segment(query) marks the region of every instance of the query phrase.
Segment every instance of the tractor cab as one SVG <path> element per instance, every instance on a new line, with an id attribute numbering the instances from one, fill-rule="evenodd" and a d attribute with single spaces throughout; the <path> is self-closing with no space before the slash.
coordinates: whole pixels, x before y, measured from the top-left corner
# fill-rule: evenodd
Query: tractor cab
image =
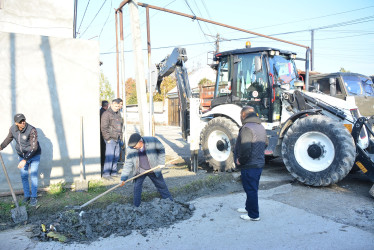
<path id="1" fill-rule="evenodd" d="M 214 58 L 218 62 L 217 66 L 217 75 L 215 87 L 214 98 L 211 103 L 211 108 L 224 104 L 235 104 L 241 106 L 249 105 L 254 107 L 261 120 L 265 122 L 270 122 L 279 121 L 281 108 L 280 99 L 282 89 L 287 90 L 291 90 L 300 85 L 299 78 L 294 61 L 296 54 L 291 52 L 268 47 L 259 47 L 255 48 L 250 48 L 240 49 L 217 53 Z"/>

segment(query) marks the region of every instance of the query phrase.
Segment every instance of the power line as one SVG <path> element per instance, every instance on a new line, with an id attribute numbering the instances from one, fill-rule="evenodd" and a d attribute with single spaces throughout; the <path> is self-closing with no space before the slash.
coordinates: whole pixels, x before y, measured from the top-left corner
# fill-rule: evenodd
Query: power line
<path id="1" fill-rule="evenodd" d="M 82 34 L 80 34 L 80 36 L 81 38 L 88 29 L 95 19 L 100 12 L 102 8 L 106 2 L 108 0 L 105 0 L 96 14 L 90 23 Z"/>
<path id="2" fill-rule="evenodd" d="M 80 25 L 78 29 L 78 32 L 76 33 L 79 33 L 79 31 L 83 22 L 86 12 L 90 2 L 90 0 L 89 0 L 86 6 L 82 19 Z"/>
<path id="3" fill-rule="evenodd" d="M 111 1 L 111 5 L 110 6 L 108 15 L 106 20 L 102 28 L 98 37 L 99 37 L 100 40 L 101 35 L 106 24 L 108 20 L 112 10 L 112 0 Z"/>
<path id="4" fill-rule="evenodd" d="M 320 27 L 302 30 L 286 32 L 273 34 L 267 35 L 270 36 L 276 36 L 292 34 L 304 32 L 308 32 L 312 30 L 319 30 L 332 28 L 336 27 L 340 27 L 344 26 L 357 24 L 361 23 L 374 21 L 374 15 L 370 16 L 369 16 L 352 20 L 344 22 L 338 23 Z M 231 41 L 249 39 L 253 39 L 260 38 L 257 36 L 253 36 L 251 37 L 238 38 L 232 39 L 228 39 Z"/>
<path id="5" fill-rule="evenodd" d="M 204 34 L 204 36 L 206 39 L 207 40 L 209 41 L 206 36 L 205 35 L 206 35 L 202 28 L 200 23 L 198 19 L 197 22 L 202 33 Z M 185 0 L 185 2 L 188 7 L 194 16 L 196 16 L 196 15 L 190 6 L 187 0 Z"/>
<path id="6" fill-rule="evenodd" d="M 250 29 L 253 30 L 259 29 L 272 27 L 279 26 L 287 24 L 293 24 L 296 22 L 301 22 L 318 19 L 332 16 L 344 14 L 351 12 L 353 12 L 366 9 L 373 8 L 374 6 L 374 5 L 370 6 L 369 6 L 361 8 L 351 10 L 342 12 L 335 13 L 327 15 L 319 16 L 317 17 L 304 19 L 287 22 L 278 24 L 271 25 L 259 27 L 253 28 Z"/>
<path id="7" fill-rule="evenodd" d="M 154 48 L 154 47 L 151 48 L 152 50 L 165 49 L 179 47 L 185 47 L 199 45 L 209 44 L 213 43 L 209 41 L 209 42 L 190 43 L 190 44 L 173 45 L 158 47 Z M 112 52 L 105 52 L 99 53 L 102 55 L 113 54 L 117 53 L 114 51 Z M 132 50 L 128 50 L 123 52 L 125 52 L 126 53 L 134 51 Z M 146 49 L 148 48 L 141 49 L 145 51 L 148 50 Z"/>
<path id="8" fill-rule="evenodd" d="M 200 16 L 201 17 L 203 17 L 202 12 L 201 12 L 199 7 L 196 1 L 197 0 L 193 0 Z M 209 33 L 209 34 L 213 34 L 212 33 L 207 23 L 205 21 L 204 24 L 207 29 L 208 29 Z"/>

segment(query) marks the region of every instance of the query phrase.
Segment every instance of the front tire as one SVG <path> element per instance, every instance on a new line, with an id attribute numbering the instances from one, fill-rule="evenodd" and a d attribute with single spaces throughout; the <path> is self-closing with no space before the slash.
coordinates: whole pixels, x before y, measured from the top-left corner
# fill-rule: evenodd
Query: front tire
<path id="1" fill-rule="evenodd" d="M 214 171 L 230 171 L 235 168 L 233 157 L 233 153 L 236 141 L 238 134 L 239 128 L 234 122 L 227 118 L 223 117 L 216 117 L 208 122 L 208 124 L 204 128 L 201 134 L 201 138 L 202 146 L 203 153 L 208 164 L 212 167 Z"/>
<path id="2" fill-rule="evenodd" d="M 316 186 L 327 186 L 338 182 L 346 176 L 352 168 L 354 164 L 356 148 L 352 137 L 346 128 L 339 123 L 326 116 L 314 115 L 299 119 L 289 128 L 284 137 L 282 144 L 282 157 L 288 171 L 299 181 L 307 185 Z"/>

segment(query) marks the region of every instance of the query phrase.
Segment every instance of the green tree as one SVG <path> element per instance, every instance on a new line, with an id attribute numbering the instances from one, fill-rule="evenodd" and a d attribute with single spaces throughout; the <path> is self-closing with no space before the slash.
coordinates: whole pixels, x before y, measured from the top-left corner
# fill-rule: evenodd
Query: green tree
<path id="1" fill-rule="evenodd" d="M 349 70 L 345 70 L 345 68 L 341 67 L 339 71 L 340 72 L 351 72 Z"/>
<path id="2" fill-rule="evenodd" d="M 100 105 L 103 100 L 106 100 L 110 102 L 110 101 L 114 99 L 114 92 L 112 89 L 110 84 L 108 80 L 105 76 L 103 72 L 101 72 L 100 75 Z"/>
<path id="3" fill-rule="evenodd" d="M 213 81 L 210 80 L 206 78 L 204 78 L 200 80 L 198 84 L 200 86 L 210 86 L 214 84 Z"/>
<path id="4" fill-rule="evenodd" d="M 166 93 L 167 93 L 176 86 L 176 78 L 172 76 L 169 76 L 164 78 L 160 86 L 161 93 L 159 93 L 155 94 L 153 100 L 156 101 L 164 101 L 165 97 L 166 97 Z"/>

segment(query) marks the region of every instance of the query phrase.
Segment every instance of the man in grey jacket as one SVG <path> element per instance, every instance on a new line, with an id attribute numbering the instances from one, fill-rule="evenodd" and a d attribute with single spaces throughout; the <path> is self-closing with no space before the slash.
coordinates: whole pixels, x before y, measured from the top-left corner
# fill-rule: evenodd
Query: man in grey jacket
<path id="1" fill-rule="evenodd" d="M 135 176 L 140 174 L 150 169 L 160 165 L 165 165 L 165 149 L 161 142 L 156 137 L 142 137 L 137 133 L 135 133 L 130 136 L 128 143 L 128 151 L 125 163 L 122 172 L 121 181 L 126 181 L 129 177 L 131 173 Z M 134 204 L 136 207 L 140 206 L 141 200 L 142 186 L 145 179 L 148 176 L 156 187 L 162 198 L 164 199 L 168 198 L 173 200 L 161 172 L 161 167 L 151 172 L 134 179 Z"/>

